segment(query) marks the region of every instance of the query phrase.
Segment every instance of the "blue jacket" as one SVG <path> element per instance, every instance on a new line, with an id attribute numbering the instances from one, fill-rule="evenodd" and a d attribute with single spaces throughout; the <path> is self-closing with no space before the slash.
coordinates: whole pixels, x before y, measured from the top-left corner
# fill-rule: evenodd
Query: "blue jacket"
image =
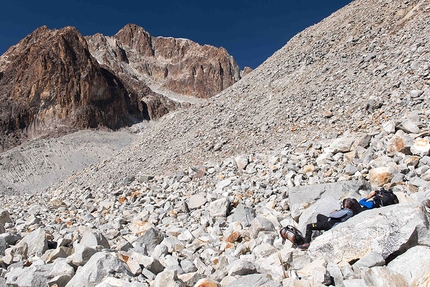
<path id="1" fill-rule="evenodd" d="M 368 200 L 366 198 L 362 198 L 359 202 L 359 204 L 363 206 L 368 209 L 369 209 L 373 208 L 374 204 L 373 200 L 366 201 Z"/>

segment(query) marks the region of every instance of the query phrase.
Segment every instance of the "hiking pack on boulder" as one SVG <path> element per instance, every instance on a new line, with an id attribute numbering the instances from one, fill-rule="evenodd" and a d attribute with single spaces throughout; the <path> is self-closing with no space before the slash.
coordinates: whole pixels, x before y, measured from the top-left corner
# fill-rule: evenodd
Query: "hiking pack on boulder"
<path id="1" fill-rule="evenodd" d="M 381 188 L 380 190 L 376 191 L 375 195 L 373 199 L 374 203 L 374 207 L 381 207 L 399 203 L 399 201 L 397 197 L 391 189 L 386 190 L 388 189 Z"/>

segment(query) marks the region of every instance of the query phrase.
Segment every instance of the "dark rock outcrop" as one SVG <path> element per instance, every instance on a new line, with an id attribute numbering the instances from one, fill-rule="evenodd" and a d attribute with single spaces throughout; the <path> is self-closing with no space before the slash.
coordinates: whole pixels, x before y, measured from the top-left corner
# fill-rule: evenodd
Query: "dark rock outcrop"
<path id="1" fill-rule="evenodd" d="M 60 30 L 50 30 L 46 27 L 41 27 L 8 50 L 0 59 L 0 70 L 2 75 L 0 79 L 0 130 L 1 134 L 0 143 L 1 148 L 5 149 L 21 143 L 23 138 L 32 138 L 40 136 L 60 134 L 78 129 L 93 128 L 104 126 L 112 129 L 116 129 L 142 120 L 147 112 L 134 91 L 127 88 L 121 80 L 110 71 L 100 66 L 90 53 L 86 41 L 74 27 L 67 27 Z"/>

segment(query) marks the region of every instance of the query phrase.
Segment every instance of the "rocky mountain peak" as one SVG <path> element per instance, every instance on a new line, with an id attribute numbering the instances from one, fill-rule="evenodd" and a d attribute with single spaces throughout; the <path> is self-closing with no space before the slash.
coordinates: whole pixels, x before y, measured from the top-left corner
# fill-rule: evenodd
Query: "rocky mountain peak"
<path id="1" fill-rule="evenodd" d="M 149 86 L 154 90 L 168 96 L 174 94 L 181 96 L 190 96 L 200 98 L 209 98 L 235 83 L 241 78 L 241 70 L 230 54 L 223 48 L 218 48 L 208 45 L 200 45 L 190 40 L 167 37 L 153 37 L 141 27 L 133 24 L 128 24 L 112 37 L 108 36 L 96 35 L 87 37 L 91 53 L 97 59 L 99 63 L 108 67 L 121 77 L 125 81 L 133 85 L 137 79 Z"/>
<path id="2" fill-rule="evenodd" d="M 117 32 L 113 38 L 117 40 L 121 43 L 129 48 L 134 50 L 142 56 L 149 57 L 154 57 L 154 52 L 152 46 L 152 36 L 143 28 L 137 25 L 133 24 L 128 24 Z"/>
<path id="3" fill-rule="evenodd" d="M 117 128 L 143 118 L 143 111 L 139 106 L 136 95 L 129 92 L 117 77 L 105 69 L 100 67 L 96 60 L 90 54 L 86 40 L 74 27 L 68 27 L 58 30 L 50 30 L 46 27 L 41 27 L 35 31 L 5 53 L 1 68 L 0 91 L 1 107 L 0 128 L 2 132 L 2 148 L 7 148 L 20 143 L 21 138 L 31 138 L 48 134 L 54 135 L 81 128 L 94 128 L 100 125 L 112 128 Z"/>
<path id="4" fill-rule="evenodd" d="M 141 27 L 130 23 L 110 38 L 99 34 L 84 38 L 75 27 L 66 27 L 59 30 L 50 30 L 46 25 L 37 29 L 0 57 L 0 94 L 2 113 L 0 117 L 0 128 L 2 132 L 0 145 L 3 150 L 20 144 L 23 139 L 29 139 L 40 136 L 51 136 L 86 128 L 106 127 L 116 129 L 142 120 L 157 119 L 171 111 L 188 106 L 199 98 L 208 98 L 218 93 L 240 79 L 240 71 L 235 61 L 224 48 L 217 48 L 207 45 L 202 46 L 189 40 L 160 37 L 153 37 Z"/>

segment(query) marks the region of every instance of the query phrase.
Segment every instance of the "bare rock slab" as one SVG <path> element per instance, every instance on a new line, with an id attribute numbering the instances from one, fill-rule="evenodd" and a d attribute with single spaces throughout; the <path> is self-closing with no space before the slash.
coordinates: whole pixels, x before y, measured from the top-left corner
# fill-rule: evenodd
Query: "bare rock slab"
<path id="1" fill-rule="evenodd" d="M 386 261 L 390 257 L 406 248 L 419 244 L 430 245 L 430 234 L 428 228 L 428 215 L 425 209 L 421 204 L 413 203 L 405 203 L 364 211 L 345 222 L 340 224 L 316 238 L 309 248 L 309 255 L 313 258 L 317 258 L 321 257 L 333 262 L 339 262 L 343 260 L 350 261 L 360 259 L 364 257 L 371 252 L 379 253 Z"/>

